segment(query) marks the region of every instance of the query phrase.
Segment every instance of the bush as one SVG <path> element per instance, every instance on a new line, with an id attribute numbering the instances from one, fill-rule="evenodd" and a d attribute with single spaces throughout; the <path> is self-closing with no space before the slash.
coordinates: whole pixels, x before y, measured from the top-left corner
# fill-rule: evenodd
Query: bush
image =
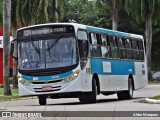
<path id="1" fill-rule="evenodd" d="M 0 84 L 0 88 L 3 88 L 5 86 L 1 85 Z"/>

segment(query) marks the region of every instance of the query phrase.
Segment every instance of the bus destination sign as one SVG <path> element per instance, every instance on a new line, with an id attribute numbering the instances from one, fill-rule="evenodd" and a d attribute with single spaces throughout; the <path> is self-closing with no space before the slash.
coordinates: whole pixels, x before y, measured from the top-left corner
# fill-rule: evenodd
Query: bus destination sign
<path id="1" fill-rule="evenodd" d="M 20 31 L 22 30 L 18 31 L 18 37 L 23 37 L 35 35 L 42 35 L 47 34 L 62 33 L 70 33 L 74 31 L 72 26 L 63 26 L 57 27 L 58 26 L 54 27 L 45 27 L 31 28 L 27 29 Z"/>

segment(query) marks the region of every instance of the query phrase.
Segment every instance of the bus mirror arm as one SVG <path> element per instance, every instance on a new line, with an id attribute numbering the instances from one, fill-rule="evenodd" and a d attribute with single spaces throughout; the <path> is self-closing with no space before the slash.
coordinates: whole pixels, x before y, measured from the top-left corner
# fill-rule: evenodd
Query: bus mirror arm
<path id="1" fill-rule="evenodd" d="M 10 53 L 13 58 L 17 60 L 18 59 L 17 54 L 18 56 L 17 49 L 17 39 L 13 39 L 12 43 L 11 41 L 11 46 Z"/>

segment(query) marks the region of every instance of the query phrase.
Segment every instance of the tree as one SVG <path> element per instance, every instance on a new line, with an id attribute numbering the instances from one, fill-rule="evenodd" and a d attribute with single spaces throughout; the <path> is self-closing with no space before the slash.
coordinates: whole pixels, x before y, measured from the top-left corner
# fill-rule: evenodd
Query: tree
<path id="1" fill-rule="evenodd" d="M 145 22 L 145 30 L 146 46 L 146 54 L 147 58 L 148 74 L 149 80 L 151 80 L 152 79 L 151 74 L 151 67 L 152 69 L 151 61 L 151 56 L 152 40 L 152 30 L 153 32 L 152 27 L 153 23 L 157 23 L 156 20 L 157 22 L 160 13 L 159 9 L 160 5 L 160 1 L 158 0 L 126 0 L 125 3 L 126 6 L 125 7 L 127 11 L 133 18 L 137 20 L 137 22 Z"/>
<path id="2" fill-rule="evenodd" d="M 94 25 L 94 23 L 98 18 L 99 11 L 96 10 L 95 2 L 89 2 L 86 0 L 65 0 L 65 2 L 63 3 L 65 3 L 64 7 L 65 11 L 65 21 L 68 22 L 75 22 L 83 24 Z"/>
<path id="3" fill-rule="evenodd" d="M 13 38 L 17 37 L 16 36 L 16 31 L 18 27 L 18 24 L 16 16 L 17 1 L 18 0 L 11 0 L 11 19 L 12 33 Z M 15 59 L 13 59 L 13 75 L 12 84 L 12 88 L 18 88 L 18 84 L 17 73 L 17 60 Z"/>
<path id="4" fill-rule="evenodd" d="M 4 95 L 11 95 L 11 92 L 9 80 L 9 61 L 10 45 L 10 28 L 11 12 L 11 0 L 3 0 L 3 32 L 4 30 L 3 37 L 3 47 L 4 45 L 3 50 L 3 71 L 4 87 Z"/>
<path id="5" fill-rule="evenodd" d="M 118 30 L 118 21 L 119 17 L 118 16 L 118 12 L 121 7 L 122 3 L 122 0 L 97 0 L 98 3 L 100 3 L 99 6 L 101 4 L 106 6 L 110 12 L 112 19 L 112 29 L 114 30 Z"/>

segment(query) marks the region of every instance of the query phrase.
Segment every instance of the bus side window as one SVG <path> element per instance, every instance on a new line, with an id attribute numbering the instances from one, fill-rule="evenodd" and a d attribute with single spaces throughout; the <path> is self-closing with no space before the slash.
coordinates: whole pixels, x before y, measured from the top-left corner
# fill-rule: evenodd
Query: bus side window
<path id="1" fill-rule="evenodd" d="M 121 59 L 126 59 L 126 51 L 124 43 L 124 39 L 123 39 L 119 37 L 117 41 L 119 49 L 119 54 Z"/>
<path id="2" fill-rule="evenodd" d="M 139 60 L 140 54 L 139 55 L 138 45 L 138 41 L 133 39 L 132 42 L 133 51 L 134 57 L 135 60 Z"/>
<path id="3" fill-rule="evenodd" d="M 102 44 L 100 42 L 99 34 L 94 33 L 90 33 L 91 41 L 92 44 L 98 45 Z"/>
<path id="4" fill-rule="evenodd" d="M 127 59 L 133 59 L 134 58 L 133 53 L 133 52 L 131 44 L 131 40 L 127 38 L 126 40 L 125 38 L 125 43 L 126 51 Z"/>
<path id="5" fill-rule="evenodd" d="M 144 61 L 144 55 L 143 42 L 139 40 L 138 43 L 139 52 L 140 56 L 140 60 L 143 61 Z"/>
<path id="6" fill-rule="evenodd" d="M 101 35 L 102 45 L 101 47 L 102 55 L 103 58 L 111 58 L 111 51 L 109 41 L 109 36 L 103 35 Z"/>
<path id="7" fill-rule="evenodd" d="M 102 45 L 105 46 L 110 46 L 109 40 L 109 36 L 103 35 L 101 35 Z"/>
<path id="8" fill-rule="evenodd" d="M 90 33 L 91 35 L 91 39 L 92 43 L 91 48 L 91 56 L 94 57 L 101 57 L 101 40 L 99 34 L 94 33 Z"/>
<path id="9" fill-rule="evenodd" d="M 113 36 L 110 36 L 110 39 L 111 51 L 112 58 L 119 58 L 119 53 L 117 43 L 117 37 Z"/>

